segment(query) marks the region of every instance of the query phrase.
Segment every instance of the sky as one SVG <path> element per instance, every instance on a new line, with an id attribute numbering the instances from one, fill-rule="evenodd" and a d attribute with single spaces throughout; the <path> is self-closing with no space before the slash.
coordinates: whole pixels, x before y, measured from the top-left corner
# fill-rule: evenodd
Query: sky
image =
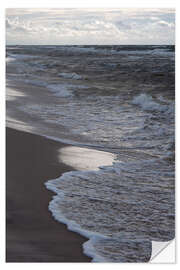
<path id="1" fill-rule="evenodd" d="M 175 10 L 167 8 L 144 8 L 103 8 L 89 8 L 82 9 L 78 8 L 65 8 L 53 9 L 47 8 L 43 9 L 31 8 L 10 8 L 6 10 L 6 44 L 11 45 L 15 44 L 20 45 L 90 45 L 95 44 L 100 45 L 117 44 L 121 45 L 126 44 L 175 44 Z"/>

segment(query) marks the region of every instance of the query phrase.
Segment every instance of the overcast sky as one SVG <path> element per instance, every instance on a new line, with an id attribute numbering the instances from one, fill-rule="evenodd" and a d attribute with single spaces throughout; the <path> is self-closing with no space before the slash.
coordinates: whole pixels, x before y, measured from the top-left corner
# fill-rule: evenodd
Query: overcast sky
<path id="1" fill-rule="evenodd" d="M 36 44 L 49 45 L 58 44 L 62 45 L 83 44 L 95 44 L 99 45 L 108 44 L 174 44 L 175 34 L 175 13 L 174 9 L 144 9 L 140 8 L 136 9 L 132 8 L 126 9 L 86 9 L 19 9 L 16 8 L 12 9 L 6 9 L 6 44 Z"/>

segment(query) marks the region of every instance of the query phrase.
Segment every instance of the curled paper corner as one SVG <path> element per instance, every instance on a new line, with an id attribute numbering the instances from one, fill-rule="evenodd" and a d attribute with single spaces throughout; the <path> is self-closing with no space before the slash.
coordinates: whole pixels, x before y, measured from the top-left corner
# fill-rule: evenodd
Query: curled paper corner
<path id="1" fill-rule="evenodd" d="M 167 242 L 160 242 L 152 241 L 152 252 L 151 257 L 149 262 L 152 263 L 175 263 L 175 239 L 172 240 Z"/>

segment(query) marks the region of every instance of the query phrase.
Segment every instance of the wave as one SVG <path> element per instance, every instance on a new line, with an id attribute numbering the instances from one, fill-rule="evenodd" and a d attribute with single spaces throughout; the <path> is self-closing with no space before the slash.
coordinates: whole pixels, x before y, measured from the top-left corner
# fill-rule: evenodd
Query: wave
<path id="1" fill-rule="evenodd" d="M 64 78 L 69 79 L 81 80 L 82 78 L 82 76 L 75 73 L 59 73 L 59 76 Z"/>
<path id="2" fill-rule="evenodd" d="M 90 240 L 83 245 L 84 253 L 93 258 L 93 261 L 110 262 L 131 262 L 130 258 L 133 252 L 132 261 L 149 261 L 151 254 L 151 246 L 150 241 L 170 241 L 174 236 L 174 221 L 173 217 L 174 201 L 174 197 L 171 192 L 171 187 L 173 187 L 173 177 L 172 168 L 168 167 L 167 163 L 158 159 L 153 160 L 128 162 L 114 162 L 113 166 L 103 166 L 97 171 L 74 171 L 65 173 L 59 178 L 46 182 L 46 187 L 57 194 L 49 204 L 49 209 L 55 219 L 66 224 L 68 229 L 76 232 L 90 239 Z M 134 246 L 139 245 L 139 248 L 133 254 Z M 145 247 L 142 253 L 141 247 Z M 125 245 L 123 250 L 120 246 Z"/>
<path id="3" fill-rule="evenodd" d="M 152 96 L 151 96 L 143 93 L 139 95 L 134 97 L 134 98 L 132 102 L 133 104 L 141 106 L 144 110 L 151 111 L 158 111 L 163 112 L 169 109 L 170 108 L 166 105 L 162 105 L 158 103 L 153 100 Z"/>
<path id="4" fill-rule="evenodd" d="M 73 85 L 66 84 L 62 84 L 62 83 L 60 84 L 51 84 L 47 85 L 47 87 L 55 96 L 59 97 L 63 97 L 67 98 L 68 97 L 72 97 L 73 95 L 72 91 L 70 89 L 74 87 Z"/>

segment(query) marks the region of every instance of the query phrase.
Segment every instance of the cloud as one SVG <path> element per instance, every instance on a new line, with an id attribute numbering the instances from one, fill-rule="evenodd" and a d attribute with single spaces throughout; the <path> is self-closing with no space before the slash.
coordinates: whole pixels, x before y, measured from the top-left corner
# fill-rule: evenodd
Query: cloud
<path id="1" fill-rule="evenodd" d="M 126 24 L 125 24 L 121 21 L 117 21 L 116 23 L 115 21 L 115 26 L 119 29 L 124 30 L 128 30 L 132 29 L 132 26 L 129 24 L 130 25 Z"/>
<path id="2" fill-rule="evenodd" d="M 153 44 L 174 43 L 174 10 L 170 9 L 6 9 L 6 23 L 7 43 L 14 43 L 14 37 L 17 36 L 16 42 L 20 44 L 91 44 L 92 40 L 96 44 L 145 44 L 152 43 L 152 38 L 149 36 L 154 36 Z M 162 27 L 169 29 L 165 36 L 162 30 Z"/>
<path id="3" fill-rule="evenodd" d="M 20 22 L 18 17 L 14 18 L 13 20 L 11 20 L 7 18 L 6 21 L 6 27 L 7 31 L 10 31 L 15 33 L 20 32 L 26 33 L 29 32 L 33 31 L 32 30 L 31 26 L 30 28 L 30 23 L 28 22 L 29 23 Z"/>

